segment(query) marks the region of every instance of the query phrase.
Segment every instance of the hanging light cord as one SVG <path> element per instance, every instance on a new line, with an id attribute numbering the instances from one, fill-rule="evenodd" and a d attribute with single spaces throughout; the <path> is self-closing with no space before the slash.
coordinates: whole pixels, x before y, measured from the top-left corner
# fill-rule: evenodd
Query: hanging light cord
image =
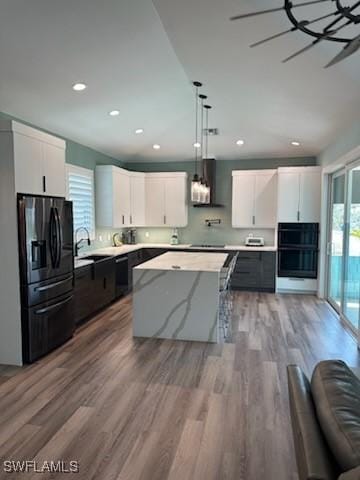
<path id="1" fill-rule="evenodd" d="M 208 126 L 209 125 L 208 120 L 209 108 L 206 108 L 206 150 L 205 157 L 208 158 L 208 133 L 209 135 Z"/>
<path id="2" fill-rule="evenodd" d="M 206 97 L 208 96 L 201 94 L 199 96 L 201 100 L 201 151 L 202 171 L 202 178 L 204 178 L 204 165 L 202 159 L 203 161 L 204 151 L 204 141 L 203 143 L 204 135 L 204 114 L 203 116 L 204 108 L 204 100 L 208 98 Z"/>
<path id="3" fill-rule="evenodd" d="M 195 103 L 195 116 L 196 120 L 195 129 L 195 142 L 194 146 L 195 152 L 195 173 L 197 176 L 197 170 L 198 154 L 198 150 L 197 146 L 198 140 L 198 86 L 196 86 Z"/>

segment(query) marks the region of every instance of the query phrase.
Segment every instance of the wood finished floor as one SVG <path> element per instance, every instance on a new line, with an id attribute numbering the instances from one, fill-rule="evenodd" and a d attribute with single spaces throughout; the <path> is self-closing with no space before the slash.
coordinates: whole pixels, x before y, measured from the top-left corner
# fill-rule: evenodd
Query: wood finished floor
<path id="1" fill-rule="evenodd" d="M 360 366 L 360 357 L 354 341 L 343 328 L 328 306 L 314 297 L 234 292 L 233 335 L 230 343 L 215 345 L 157 340 L 133 341 L 131 334 L 131 296 L 119 301 L 82 328 L 71 341 L 36 364 L 20 369 L 0 368 L 0 478 L 65 479 L 173 480 L 202 479 L 297 480 L 288 410 L 286 364 L 298 363 L 308 374 L 320 359 L 341 358 L 354 366 Z M 79 460 L 81 473 L 75 475 L 22 474 L 17 476 L 3 473 L 2 461 L 9 460 Z"/>

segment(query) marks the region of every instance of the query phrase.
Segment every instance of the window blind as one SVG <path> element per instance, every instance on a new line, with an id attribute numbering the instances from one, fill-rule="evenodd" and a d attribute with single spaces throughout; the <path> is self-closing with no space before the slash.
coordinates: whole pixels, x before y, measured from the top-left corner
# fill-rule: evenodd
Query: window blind
<path id="1" fill-rule="evenodd" d="M 92 170 L 87 169 L 70 165 L 67 165 L 67 198 L 73 202 L 73 219 L 74 233 L 77 228 L 83 227 L 88 228 L 91 238 L 95 238 L 95 227 L 94 184 L 94 174 Z"/>

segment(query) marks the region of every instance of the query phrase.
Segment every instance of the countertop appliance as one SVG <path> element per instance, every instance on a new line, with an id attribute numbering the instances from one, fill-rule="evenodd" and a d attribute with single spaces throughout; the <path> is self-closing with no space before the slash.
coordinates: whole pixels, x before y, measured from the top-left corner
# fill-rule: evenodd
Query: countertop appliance
<path id="1" fill-rule="evenodd" d="M 251 247 L 261 247 L 265 245 L 265 242 L 263 237 L 258 237 L 249 235 L 246 239 L 245 241 L 245 245 Z"/>
<path id="2" fill-rule="evenodd" d="M 122 234 L 122 242 L 125 244 L 136 244 L 136 229 L 132 228 L 125 230 Z"/>
<path id="3" fill-rule="evenodd" d="M 72 202 L 68 202 L 63 198 L 53 197 L 33 196 L 18 194 L 18 218 L 19 256 L 21 291 L 23 359 L 25 363 L 30 363 L 62 344 L 72 336 L 75 329 L 73 302 L 74 276 L 73 278 L 74 256 Z"/>
<path id="4" fill-rule="evenodd" d="M 319 223 L 279 223 L 278 228 L 278 277 L 301 278 L 307 278 L 316 279 L 318 271 L 319 227 Z"/>

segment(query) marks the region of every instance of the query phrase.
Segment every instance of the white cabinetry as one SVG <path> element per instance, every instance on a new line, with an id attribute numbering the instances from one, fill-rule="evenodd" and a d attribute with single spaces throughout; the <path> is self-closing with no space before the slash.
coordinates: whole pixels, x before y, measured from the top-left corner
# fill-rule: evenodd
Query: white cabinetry
<path id="1" fill-rule="evenodd" d="M 96 171 L 96 222 L 99 227 L 115 228 L 143 226 L 151 226 L 162 227 L 167 226 L 180 227 L 187 225 L 187 205 L 186 201 L 187 183 L 187 174 L 182 172 L 166 173 L 152 173 L 132 172 L 113 166 L 97 166 Z"/>
<path id="2" fill-rule="evenodd" d="M 143 226 L 145 223 L 145 174 L 138 172 L 131 172 L 115 166 L 96 166 L 96 222 L 98 227 L 117 228 L 136 226 Z"/>
<path id="3" fill-rule="evenodd" d="M 25 126 L 16 122 L 9 122 L 13 137 L 14 153 L 15 175 L 15 186 L 16 192 L 21 193 L 41 195 L 58 196 L 64 197 L 66 192 L 65 173 L 65 153 L 66 145 L 65 141 L 44 133 L 33 128 Z"/>
<path id="4" fill-rule="evenodd" d="M 187 174 L 182 172 L 162 172 L 158 173 L 148 173 L 145 178 L 146 206 L 146 226 L 162 227 L 166 226 L 171 227 L 183 227 L 187 225 L 188 219 L 187 196 Z"/>
<path id="5" fill-rule="evenodd" d="M 287 167 L 278 169 L 278 222 L 287 223 L 297 222 L 308 223 L 316 223 L 320 222 L 321 184 L 321 167 Z"/>
<path id="6" fill-rule="evenodd" d="M 248 228 L 252 227 L 263 228 L 275 228 L 276 224 L 277 192 L 277 170 L 252 170 L 250 171 L 232 171 L 233 180 L 232 203 L 232 226 L 236 228 Z"/>
<path id="7" fill-rule="evenodd" d="M 145 202 L 146 208 L 145 212 L 146 218 L 146 226 L 165 226 L 165 202 L 164 179 L 159 176 L 149 174 L 146 176 L 145 183 Z"/>
<path id="8" fill-rule="evenodd" d="M 145 226 L 145 174 L 140 172 L 131 172 L 130 177 L 130 208 L 131 206 L 130 215 L 130 224 L 137 226 Z"/>

